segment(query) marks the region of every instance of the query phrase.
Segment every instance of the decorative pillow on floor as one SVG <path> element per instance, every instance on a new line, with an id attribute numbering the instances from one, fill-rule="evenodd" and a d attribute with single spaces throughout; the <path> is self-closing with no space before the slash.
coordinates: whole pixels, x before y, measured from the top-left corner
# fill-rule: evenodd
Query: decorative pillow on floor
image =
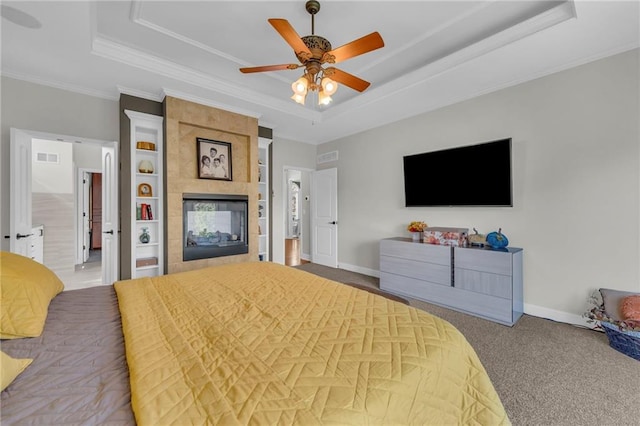
<path id="1" fill-rule="evenodd" d="M 634 295 L 625 297 L 622 301 L 620 309 L 621 311 L 623 321 L 635 321 L 640 322 L 640 294 Z"/>
<path id="2" fill-rule="evenodd" d="M 621 304 L 623 299 L 628 296 L 638 295 L 638 293 L 602 288 L 599 289 L 602 296 L 605 310 L 609 318 L 615 321 L 622 321 Z"/>
<path id="3" fill-rule="evenodd" d="M 1 387 L 0 391 L 4 390 L 12 381 L 30 365 L 33 360 L 31 359 L 17 359 L 13 358 L 1 351 L 0 352 L 0 365 Z"/>
<path id="4" fill-rule="evenodd" d="M 53 272 L 43 265 L 29 258 L 9 252 L 0 251 L 0 339 L 12 339 L 26 337 L 38 337 L 42 332 L 47 315 L 50 301 L 63 290 L 64 286 L 58 277 Z"/>

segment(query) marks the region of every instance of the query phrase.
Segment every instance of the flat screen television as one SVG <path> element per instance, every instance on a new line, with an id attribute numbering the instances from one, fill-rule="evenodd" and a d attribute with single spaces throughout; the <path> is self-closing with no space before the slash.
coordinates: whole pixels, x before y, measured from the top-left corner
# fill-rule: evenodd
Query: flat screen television
<path id="1" fill-rule="evenodd" d="M 512 206 L 511 138 L 508 138 L 479 144 L 404 156 L 404 179 L 405 203 L 406 207 L 427 206 L 490 206 L 507 207 Z"/>

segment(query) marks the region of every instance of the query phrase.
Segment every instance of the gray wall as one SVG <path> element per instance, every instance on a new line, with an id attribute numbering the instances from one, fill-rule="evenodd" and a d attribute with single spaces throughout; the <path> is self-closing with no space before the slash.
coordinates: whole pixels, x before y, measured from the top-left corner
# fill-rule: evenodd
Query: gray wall
<path id="1" fill-rule="evenodd" d="M 271 183 L 272 191 L 271 207 L 272 217 L 272 225 L 271 229 L 272 239 L 272 261 L 284 264 L 284 243 L 286 231 L 285 224 L 286 212 L 284 208 L 284 198 L 286 195 L 283 190 L 284 170 L 285 166 L 295 168 L 302 170 L 307 169 L 315 169 L 316 151 L 316 146 L 284 139 L 277 137 L 277 131 L 272 143 L 272 159 L 270 172 L 272 179 Z M 303 254 L 308 249 L 308 238 L 303 240 L 304 247 L 302 249 Z"/>
<path id="2" fill-rule="evenodd" d="M 475 227 L 484 234 L 501 228 L 513 246 L 524 248 L 524 299 L 526 312 L 567 322 L 581 322 L 580 316 L 587 308 L 586 299 L 595 288 L 606 287 L 640 291 L 640 211 L 639 50 L 634 50 L 523 84 L 319 146 L 318 154 L 339 150 L 339 161 L 326 167 L 339 167 L 339 264 L 343 268 L 377 275 L 379 267 L 379 239 L 407 235 L 406 226 L 411 220 L 425 220 L 430 226 Z M 489 141 L 507 137 L 513 138 L 513 184 L 514 204 L 513 208 L 404 208 L 402 155 Z M 480 173 L 483 165 L 457 165 L 441 181 L 454 178 L 456 167 L 477 167 Z M 442 184 L 424 181 L 425 186 Z"/>
<path id="3" fill-rule="evenodd" d="M 31 83 L 1 76 L 0 111 L 0 225 L 2 240 L 2 250 L 9 250 L 9 240 L 3 237 L 9 233 L 9 161 L 10 131 L 11 127 L 42 132 L 93 139 L 112 141 L 119 141 L 118 101 L 103 99 Z"/>

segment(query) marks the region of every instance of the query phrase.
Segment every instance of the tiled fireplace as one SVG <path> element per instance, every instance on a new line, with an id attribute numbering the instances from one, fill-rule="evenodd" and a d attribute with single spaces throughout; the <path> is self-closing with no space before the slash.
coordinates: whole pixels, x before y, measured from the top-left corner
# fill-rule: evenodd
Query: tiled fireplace
<path id="1" fill-rule="evenodd" d="M 248 196 L 244 195 L 222 194 L 197 194 L 189 193 L 183 195 L 183 261 L 203 259 L 249 253 L 248 236 Z"/>
<path id="2" fill-rule="evenodd" d="M 167 96 L 165 100 L 166 139 L 166 207 L 167 273 L 182 272 L 231 263 L 258 260 L 259 227 L 258 222 L 258 120 L 254 118 Z M 200 179 L 198 173 L 198 137 L 231 143 L 230 154 L 233 158 L 232 180 Z M 184 210 L 185 196 L 205 202 L 225 200 L 244 203 L 245 215 L 243 221 L 239 218 L 242 208 L 221 214 L 219 219 L 201 219 L 215 221 L 208 224 L 193 223 L 191 229 L 185 228 L 185 215 Z M 187 247 L 187 238 L 190 229 L 195 237 Z M 219 223 L 224 216 L 230 222 L 226 224 Z M 211 193 L 219 199 L 210 200 Z M 244 200 L 236 199 L 239 194 Z"/>

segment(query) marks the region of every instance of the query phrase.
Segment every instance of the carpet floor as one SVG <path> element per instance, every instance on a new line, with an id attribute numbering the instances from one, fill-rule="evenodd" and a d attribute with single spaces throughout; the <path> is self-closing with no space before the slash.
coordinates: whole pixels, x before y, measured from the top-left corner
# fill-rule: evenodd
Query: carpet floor
<path id="1" fill-rule="evenodd" d="M 607 338 L 604 333 L 524 314 L 515 326 L 509 327 L 410 298 L 406 298 L 411 306 L 421 309 L 446 320 L 458 328 L 474 348 L 486 369 L 503 403 L 513 425 L 547 425 L 570 426 L 596 425 L 605 426 L 640 425 L 640 362 L 609 347 Z M 379 289 L 379 278 L 344 270 L 308 263 L 295 268 L 343 283 L 353 283 Z"/>

